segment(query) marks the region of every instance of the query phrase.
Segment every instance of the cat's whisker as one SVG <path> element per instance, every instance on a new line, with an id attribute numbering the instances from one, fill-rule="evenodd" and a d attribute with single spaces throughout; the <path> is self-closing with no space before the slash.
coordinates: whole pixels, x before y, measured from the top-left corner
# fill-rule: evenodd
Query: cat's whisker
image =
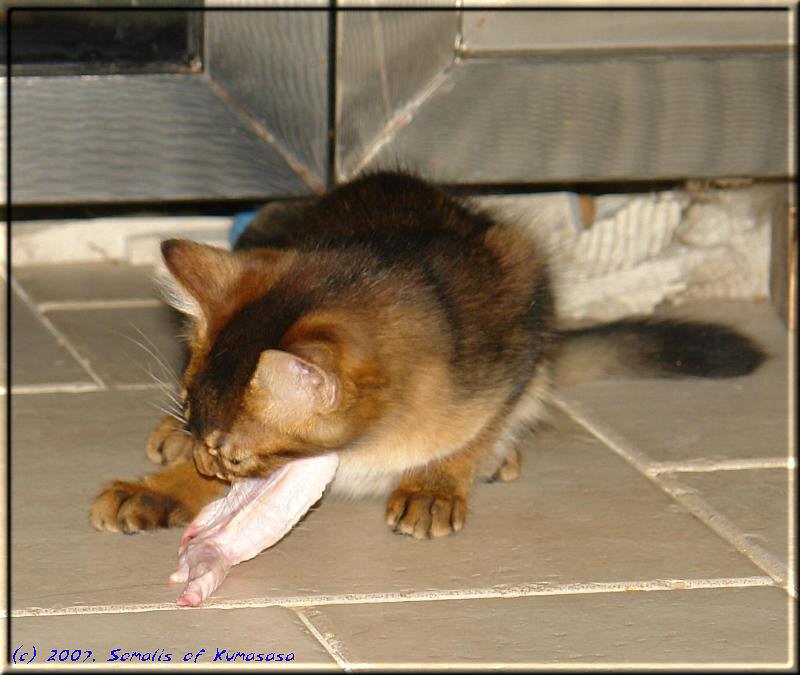
<path id="1" fill-rule="evenodd" d="M 160 390 L 171 402 L 178 410 L 183 408 L 184 402 L 178 394 L 176 390 L 176 384 L 164 380 L 158 377 L 150 368 L 143 364 L 137 363 L 136 366 L 156 384 L 158 385 Z M 166 367 L 158 359 L 147 347 L 129 336 L 123 334 L 123 337 L 131 341 L 153 357 L 161 366 L 162 372 Z M 167 373 L 172 377 L 172 373 Z"/>
<path id="2" fill-rule="evenodd" d="M 165 381 L 157 376 L 149 367 L 144 364 L 135 364 L 139 370 L 158 386 L 159 390 L 173 403 L 179 407 L 183 406 L 184 402 L 176 391 L 176 387 L 172 383 Z"/>
<path id="3" fill-rule="evenodd" d="M 146 352 L 160 366 L 163 375 L 167 377 L 169 381 L 173 382 L 177 387 L 179 383 L 179 379 L 174 371 L 166 362 L 166 357 L 146 334 L 129 320 L 128 324 L 146 341 L 150 344 L 152 348 L 128 335 L 123 333 L 123 336 Z"/>
<path id="4" fill-rule="evenodd" d="M 187 422 L 186 418 L 181 414 L 171 410 L 163 407 L 154 402 L 150 402 L 151 407 L 153 407 L 159 410 L 166 415 L 173 418 L 180 423 L 185 425 Z"/>
<path id="5" fill-rule="evenodd" d="M 151 371 L 147 370 L 146 374 L 151 377 L 156 384 L 159 385 L 159 390 L 165 395 L 167 399 L 165 402 L 170 409 L 180 414 L 183 414 L 184 408 L 184 403 L 167 384 L 157 378 Z"/>
<path id="6" fill-rule="evenodd" d="M 184 402 L 176 392 L 174 386 L 160 378 L 148 367 L 142 364 L 135 365 L 150 379 L 157 385 L 159 390 L 165 397 L 164 403 L 167 407 L 165 408 L 156 404 L 151 404 L 165 414 L 184 424 L 188 423 L 184 413 Z M 149 351 L 145 346 L 128 336 L 123 335 L 145 351 Z"/>
<path id="7" fill-rule="evenodd" d="M 129 320 L 128 321 L 129 325 L 151 346 L 157 356 L 158 363 L 162 365 L 166 373 L 172 376 L 177 382 L 177 378 L 172 368 L 167 365 L 167 358 L 149 336 L 147 335 L 139 328 Z"/>
<path id="8" fill-rule="evenodd" d="M 174 388 L 170 383 L 166 382 L 153 373 L 150 369 L 143 366 L 140 366 L 143 372 L 158 385 L 161 390 L 173 401 L 176 403 L 181 404 L 182 402 Z"/>

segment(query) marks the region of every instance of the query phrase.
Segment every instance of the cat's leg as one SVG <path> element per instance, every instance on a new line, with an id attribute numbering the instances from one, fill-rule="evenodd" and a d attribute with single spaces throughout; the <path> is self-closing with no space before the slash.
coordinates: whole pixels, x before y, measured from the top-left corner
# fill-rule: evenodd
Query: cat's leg
<path id="1" fill-rule="evenodd" d="M 516 445 L 506 449 L 502 459 L 498 454 L 493 454 L 491 460 L 482 465 L 479 470 L 479 476 L 483 481 L 491 483 L 499 481 L 504 482 L 509 482 L 518 479 L 521 474 L 521 454 L 519 449 Z"/>
<path id="2" fill-rule="evenodd" d="M 406 472 L 389 498 L 386 507 L 386 523 L 397 533 L 411 535 L 418 539 L 438 537 L 459 531 L 465 523 L 469 493 L 475 478 L 476 472 L 485 443 L 474 442 L 452 455 L 434 461 L 427 465 Z"/>
<path id="3" fill-rule="evenodd" d="M 229 487 L 229 483 L 200 475 L 191 459 L 180 461 L 146 476 L 139 482 L 113 481 L 96 497 L 91 508 L 90 521 L 96 529 L 132 534 L 144 530 L 188 524 L 206 504 L 224 495 Z"/>
<path id="4" fill-rule="evenodd" d="M 166 465 L 192 457 L 195 440 L 184 427 L 182 423 L 172 416 L 168 415 L 160 420 L 148 439 L 146 447 L 146 456 L 152 461 L 158 464 Z"/>
<path id="5" fill-rule="evenodd" d="M 520 397 L 504 421 L 491 452 L 482 456 L 478 469 L 478 477 L 487 482 L 501 481 L 506 482 L 516 480 L 521 474 L 521 454 L 520 449 L 533 428 L 540 424 L 546 417 L 546 401 L 551 388 L 550 366 L 546 363 L 539 366 Z"/>

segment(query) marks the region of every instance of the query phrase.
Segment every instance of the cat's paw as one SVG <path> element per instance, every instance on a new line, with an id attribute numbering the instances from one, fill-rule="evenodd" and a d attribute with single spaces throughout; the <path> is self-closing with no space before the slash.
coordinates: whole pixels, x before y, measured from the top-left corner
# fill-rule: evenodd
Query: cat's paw
<path id="1" fill-rule="evenodd" d="M 485 478 L 485 481 L 491 483 L 499 481 L 506 482 L 514 481 L 520 477 L 521 473 L 521 458 L 519 450 L 515 448 L 501 463 L 498 468 Z"/>
<path id="2" fill-rule="evenodd" d="M 98 495 L 93 502 L 90 513 L 90 522 L 98 530 L 135 534 L 144 530 L 169 527 L 188 524 L 191 519 L 189 512 L 180 501 L 148 489 L 141 485 L 116 481 Z"/>
<path id="3" fill-rule="evenodd" d="M 389 498 L 386 509 L 386 522 L 396 533 L 409 535 L 419 539 L 439 537 L 454 533 L 462 529 L 466 519 L 467 507 L 466 499 L 452 494 L 425 492 L 415 492 L 397 489 Z"/>
<path id="4" fill-rule="evenodd" d="M 177 420 L 170 416 L 166 416 L 159 423 L 149 437 L 146 448 L 146 454 L 149 459 L 157 464 L 168 465 L 192 456 L 195 440 L 183 427 Z"/>

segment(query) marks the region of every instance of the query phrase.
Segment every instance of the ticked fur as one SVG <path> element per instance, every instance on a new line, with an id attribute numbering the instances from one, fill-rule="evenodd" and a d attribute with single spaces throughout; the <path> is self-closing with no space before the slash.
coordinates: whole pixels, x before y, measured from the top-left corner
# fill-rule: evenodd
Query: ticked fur
<path id="1" fill-rule="evenodd" d="M 389 494 L 386 517 L 393 530 L 418 537 L 441 536 L 463 527 L 471 484 L 478 478 L 510 480 L 518 475 L 520 433 L 541 418 L 559 353 L 584 367 L 599 354 L 591 345 L 592 330 L 558 333 L 547 258 L 528 233 L 457 202 L 426 182 L 404 174 L 381 173 L 365 176 L 253 227 L 240 250 L 229 252 L 183 240 L 166 240 L 161 248 L 173 281 L 167 284 L 167 299 L 192 320 L 191 356 L 184 377 L 186 426 L 193 440 L 180 439 L 179 457 L 192 456 L 198 475 L 190 481 L 217 481 L 219 493 L 236 476 L 266 476 L 293 459 L 336 451 L 341 459 L 331 491 L 350 496 Z M 669 322 L 633 322 L 597 332 L 609 353 L 623 349 L 622 361 L 638 350 L 647 354 L 638 368 L 644 372 L 689 352 L 695 372 L 673 364 L 662 372 L 719 376 L 733 371 L 714 370 L 686 344 L 700 330 L 671 331 Z M 762 358 L 756 346 L 737 334 L 705 325 L 711 332 L 701 351 L 734 344 L 723 360 L 728 363 L 741 349 Z M 102 529 L 125 507 L 102 493 L 93 510 L 92 521 Z M 179 488 L 153 475 L 146 488 L 192 512 L 176 494 L 188 485 L 184 470 Z M 177 443 L 168 426 L 161 425 L 148 452 Z"/>

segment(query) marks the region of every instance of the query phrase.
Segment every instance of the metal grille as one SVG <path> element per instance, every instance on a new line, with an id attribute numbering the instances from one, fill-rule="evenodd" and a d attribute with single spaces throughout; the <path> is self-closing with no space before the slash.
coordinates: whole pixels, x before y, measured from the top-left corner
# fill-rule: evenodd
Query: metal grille
<path id="1" fill-rule="evenodd" d="M 66 203 L 113 200 L 142 201 L 208 199 L 238 196 L 271 197 L 306 193 L 311 191 L 276 150 L 258 136 L 238 117 L 237 112 L 210 89 L 202 77 L 177 75 L 76 78 L 13 78 L 12 83 L 12 199 L 14 203 Z"/>
<path id="2" fill-rule="evenodd" d="M 645 179 L 713 176 L 787 176 L 789 111 L 788 54 L 771 54 L 565 59 L 478 59 L 461 62 L 415 114 L 412 123 L 399 129 L 372 161 L 371 167 L 400 162 L 440 181 L 475 183 Z"/>
<path id="3" fill-rule="evenodd" d="M 205 73 L 192 75 L 61 78 L 15 78 L 13 88 L 13 198 L 20 204 L 217 199 L 262 199 L 303 194 L 324 188 L 331 163 L 338 181 L 364 168 L 403 165 L 448 183 L 514 183 L 680 179 L 695 177 L 784 177 L 791 174 L 789 154 L 793 139 L 788 48 L 780 48 L 780 37 L 792 15 L 788 12 L 714 12 L 718 19 L 706 30 L 692 25 L 703 13 L 676 11 L 662 17 L 663 35 L 624 10 L 598 14 L 595 23 L 581 23 L 580 12 L 491 13 L 444 8 L 432 12 L 352 10 L 337 15 L 338 44 L 329 45 L 331 11 L 207 11 Z M 333 98 L 338 102 L 335 123 L 329 116 Z M 248 0 L 225 0 L 231 6 L 253 4 Z M 330 140 L 336 136 L 335 158 L 329 157 Z"/>

